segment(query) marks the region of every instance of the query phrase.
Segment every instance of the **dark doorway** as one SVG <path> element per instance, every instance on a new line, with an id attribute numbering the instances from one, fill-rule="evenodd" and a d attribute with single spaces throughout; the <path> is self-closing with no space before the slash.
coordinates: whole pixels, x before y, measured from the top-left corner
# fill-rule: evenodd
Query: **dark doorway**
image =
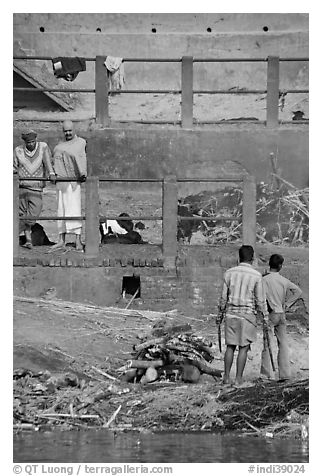
<path id="1" fill-rule="evenodd" d="M 140 290 L 141 292 L 140 285 L 140 276 L 132 275 L 134 276 L 124 276 L 122 280 L 122 294 L 128 294 L 132 295 L 136 294 L 135 299 L 140 297 Z"/>

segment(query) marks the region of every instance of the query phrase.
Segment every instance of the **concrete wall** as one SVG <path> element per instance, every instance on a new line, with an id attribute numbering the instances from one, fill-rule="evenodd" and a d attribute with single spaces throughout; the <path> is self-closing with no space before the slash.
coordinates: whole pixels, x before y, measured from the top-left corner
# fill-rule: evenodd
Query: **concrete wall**
<path id="1" fill-rule="evenodd" d="M 20 13 L 14 15 L 14 54 L 55 56 L 64 55 L 91 57 L 107 55 L 129 58 L 181 58 L 184 54 L 202 58 L 250 58 L 277 55 L 284 57 L 307 57 L 309 53 L 309 37 L 308 14 L 296 13 L 277 14 L 271 13 L 189 14 L 120 14 L 96 13 L 90 14 Z M 258 180 L 268 180 L 270 171 L 268 159 L 270 151 L 276 154 L 284 177 L 300 187 L 308 184 L 308 125 L 282 126 L 275 130 L 258 125 L 199 127 L 189 131 L 169 126 L 162 128 L 107 128 L 101 130 L 85 122 L 80 133 L 88 139 L 88 154 L 93 173 L 122 177 L 163 177 L 165 173 L 174 172 L 183 177 L 214 176 L 227 161 L 235 161 L 254 174 Z M 194 63 L 194 88 L 214 89 L 243 88 L 266 88 L 266 63 Z M 180 120 L 180 95 L 115 95 L 110 98 L 110 115 L 113 121 L 126 120 Z M 198 120 L 218 120 L 242 117 L 255 117 L 260 120 L 266 119 L 266 95 L 228 95 L 199 97 L 197 93 L 194 98 L 194 117 Z M 125 63 L 125 88 L 181 88 L 181 63 L 150 63 Z M 308 62 L 287 62 L 280 65 L 281 88 L 308 88 Z M 308 116 L 308 94 L 300 95 L 288 94 L 280 108 L 280 119 L 288 120 L 292 119 L 292 111 L 301 110 Z M 95 116 L 94 95 L 70 93 L 74 109 L 82 118 Z M 80 74 L 72 84 L 59 80 L 64 87 L 94 88 L 94 63 L 87 62 L 87 71 Z M 55 126 L 34 124 L 40 138 L 48 141 L 52 147 L 57 143 L 60 134 Z M 44 61 L 37 70 L 43 71 L 43 77 L 53 76 L 51 61 Z M 19 142 L 20 129 L 15 123 L 14 146 Z M 57 121 L 57 113 L 52 113 L 52 119 Z"/>
<path id="2" fill-rule="evenodd" d="M 151 33 L 153 28 L 157 29 L 156 33 L 208 33 L 207 28 L 211 27 L 212 33 L 261 32 L 264 26 L 268 26 L 268 33 L 286 31 L 306 31 L 308 27 L 308 13 L 284 13 L 280 14 L 272 13 L 89 13 L 16 13 L 13 18 L 14 28 L 24 32 L 39 32 L 42 27 L 47 32 L 68 31 L 75 32 L 100 33 L 96 30 L 100 29 L 102 34 L 107 33 L 117 33 L 136 34 Z"/>
<path id="3" fill-rule="evenodd" d="M 57 298 L 76 302 L 91 303 L 103 306 L 113 306 L 119 302 L 121 298 L 123 277 L 136 275 L 140 277 L 141 289 L 141 296 L 140 303 L 144 309 L 160 309 L 164 311 L 176 308 L 183 311 L 199 315 L 217 312 L 217 305 L 221 290 L 223 273 L 226 269 L 237 264 L 236 253 L 226 256 L 222 250 L 208 248 L 208 252 L 201 248 L 197 248 L 184 259 L 179 259 L 176 270 L 168 271 L 161 267 L 136 266 L 122 266 L 106 267 L 102 266 L 80 267 L 54 267 L 34 265 L 14 266 L 14 294 L 35 297 L 39 297 L 52 287 L 56 288 Z M 302 262 L 287 264 L 283 269 L 283 274 L 302 288 L 306 299 L 308 295 L 308 263 Z M 259 266 L 259 271 L 264 272 L 264 266 Z"/>
<path id="4" fill-rule="evenodd" d="M 26 55 L 94 57 L 98 55 L 128 58 L 181 58 L 184 54 L 200 58 L 265 58 L 269 55 L 278 55 L 282 57 L 309 57 L 308 14 L 115 14 L 21 14 L 14 14 L 14 54 Z M 266 89 L 266 63 L 194 63 L 194 89 L 214 89 L 247 88 Z M 137 63 L 125 62 L 125 89 L 181 89 L 181 63 Z M 261 119 L 262 102 L 255 102 L 256 97 L 248 96 L 244 102 L 252 102 L 252 111 L 240 112 L 246 107 L 237 103 L 235 111 L 236 95 L 225 107 L 226 95 L 216 102 L 214 97 L 206 97 L 206 106 L 196 113 L 196 117 L 204 118 L 207 114 L 207 106 L 216 111 L 215 119 L 236 117 L 237 111 L 239 116 L 254 116 Z M 281 88 L 308 88 L 308 63 L 296 63 L 283 63 L 280 68 Z M 154 100 L 152 118 L 160 117 L 157 104 L 165 98 L 160 96 L 155 100 L 144 95 L 134 98 L 124 95 L 110 101 L 115 110 L 111 117 L 116 120 L 120 117 L 119 111 L 126 111 L 130 104 L 136 112 L 143 104 L 142 114 L 146 113 L 150 102 Z M 87 61 L 87 71 L 80 74 L 70 87 L 78 88 L 94 88 L 94 64 Z M 308 112 L 306 97 L 299 99 L 298 95 L 291 95 L 290 104 L 285 106 L 285 119 L 290 119 L 292 105 Z M 79 94 L 80 105 L 75 108 L 80 112 L 94 112 L 93 95 Z M 51 61 L 44 61 L 41 67 L 52 75 Z M 172 98 L 167 99 L 161 109 L 170 108 Z M 132 119 L 131 110 L 128 117 L 126 113 L 121 119 Z M 69 83 L 59 80 L 65 87 Z"/>
<path id="5" fill-rule="evenodd" d="M 274 130 L 259 126 L 255 128 L 232 126 L 192 131 L 163 129 L 111 129 L 91 130 L 80 126 L 79 134 L 88 140 L 88 162 L 92 174 L 126 178 L 162 178 L 169 173 L 175 173 L 179 177 L 214 177 L 228 172 L 239 173 L 244 168 L 256 176 L 257 181 L 269 181 L 271 171 L 269 159 L 270 152 L 277 154 L 279 167 L 283 170 L 283 177 L 300 187 L 308 186 L 308 168 L 309 164 L 308 147 L 309 136 L 307 126 L 287 126 Z M 60 129 L 45 129 L 41 124 L 33 127 L 38 133 L 38 138 L 48 142 L 52 150 L 62 137 Z M 14 147 L 21 142 L 21 128 L 15 127 L 14 132 Z M 231 160 L 241 164 L 231 164 Z"/>

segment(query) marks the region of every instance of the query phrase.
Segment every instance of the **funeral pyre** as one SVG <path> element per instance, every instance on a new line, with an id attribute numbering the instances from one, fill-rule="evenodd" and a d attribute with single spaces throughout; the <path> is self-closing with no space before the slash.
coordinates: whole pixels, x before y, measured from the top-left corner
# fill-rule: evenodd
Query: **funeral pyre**
<path id="1" fill-rule="evenodd" d="M 143 342 L 134 346 L 134 354 L 133 359 L 128 361 L 126 365 L 121 367 L 119 371 L 124 372 L 123 379 L 129 382 L 137 382 L 146 383 L 153 382 L 157 380 L 166 381 L 173 381 L 182 380 L 186 382 L 197 383 L 201 373 L 209 374 L 215 378 L 219 378 L 222 372 L 211 365 L 215 355 L 213 342 L 199 335 L 195 335 L 190 324 L 167 324 L 166 320 L 161 320 L 154 325 L 150 334 L 144 338 Z"/>

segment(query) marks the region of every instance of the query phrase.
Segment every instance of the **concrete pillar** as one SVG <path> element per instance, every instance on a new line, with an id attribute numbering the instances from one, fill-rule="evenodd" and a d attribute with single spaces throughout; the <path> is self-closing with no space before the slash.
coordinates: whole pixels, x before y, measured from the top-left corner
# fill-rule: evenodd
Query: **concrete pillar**
<path id="1" fill-rule="evenodd" d="M 255 251 L 256 237 L 256 187 L 255 176 L 245 175 L 243 178 L 243 205 L 242 228 L 242 239 L 243 245 L 252 245 Z"/>
<path id="2" fill-rule="evenodd" d="M 85 203 L 86 211 L 86 225 L 85 229 L 86 233 L 85 238 L 85 253 L 87 258 L 94 258 L 98 256 L 99 252 L 99 182 L 98 177 L 92 176 L 87 178 L 86 185 L 86 205 Z"/>
<path id="3" fill-rule="evenodd" d="M 174 268 L 177 254 L 177 217 L 178 197 L 177 182 L 175 176 L 171 175 L 164 178 L 163 185 L 163 220 L 162 229 L 163 237 L 162 241 L 163 245 L 163 257 L 164 267 L 169 268 Z"/>
<path id="4" fill-rule="evenodd" d="M 102 56 L 96 56 L 95 67 L 95 108 L 96 122 L 102 125 L 106 125 L 109 123 L 108 100 L 108 91 L 107 70 L 104 64 L 106 57 Z"/>
<path id="5" fill-rule="evenodd" d="M 267 117 L 266 119 L 268 127 L 277 127 L 279 123 L 279 66 L 279 57 L 275 56 L 268 56 L 267 77 Z"/>
<path id="6" fill-rule="evenodd" d="M 18 176 L 17 174 L 13 174 L 13 258 L 14 258 L 18 257 L 19 253 L 19 183 Z"/>
<path id="7" fill-rule="evenodd" d="M 183 128 L 192 128 L 193 124 L 193 56 L 182 56 L 182 64 L 181 81 L 182 85 L 181 102 L 181 124 Z"/>

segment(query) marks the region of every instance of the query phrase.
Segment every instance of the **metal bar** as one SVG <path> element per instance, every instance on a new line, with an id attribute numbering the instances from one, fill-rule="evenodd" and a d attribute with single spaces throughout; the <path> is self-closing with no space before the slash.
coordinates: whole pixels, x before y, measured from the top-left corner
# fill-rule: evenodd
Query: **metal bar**
<path id="1" fill-rule="evenodd" d="M 208 183 L 217 182 L 239 182 L 243 181 L 243 177 L 241 175 L 237 176 L 233 176 L 210 178 L 177 178 L 176 181 L 179 182 L 210 182 Z M 129 178 L 113 178 L 101 176 L 97 178 L 99 178 L 99 182 L 138 182 L 143 183 L 156 182 L 158 183 L 163 182 L 163 179 L 151 179 Z"/>
<path id="2" fill-rule="evenodd" d="M 191 217 L 183 216 L 178 215 L 178 221 L 209 221 L 222 220 L 234 222 L 232 221 L 238 221 L 238 218 L 236 217 L 227 217 L 223 215 L 211 216 L 204 217 L 202 216 L 195 216 Z"/>
<path id="3" fill-rule="evenodd" d="M 266 62 L 268 58 L 194 58 L 193 62 Z M 181 62 L 181 58 L 123 58 L 123 62 L 158 62 L 160 63 L 165 62 Z M 50 56 L 32 56 L 14 55 L 13 58 L 15 60 L 51 60 L 54 58 Z M 280 58 L 280 61 L 285 61 L 306 62 L 310 61 L 308 57 L 303 57 L 295 58 L 286 57 L 284 58 Z M 83 59 L 86 61 L 94 61 L 97 59 L 94 57 L 84 57 Z"/>
<path id="4" fill-rule="evenodd" d="M 69 217 L 63 216 L 38 216 L 24 215 L 19 217 L 19 219 L 37 220 L 44 221 L 69 220 L 86 220 L 86 215 Z M 111 216 L 99 216 L 100 221 L 104 220 L 143 220 L 147 221 L 151 220 L 152 221 L 161 220 L 164 218 L 161 216 L 131 216 L 127 217 Z"/>
<path id="5" fill-rule="evenodd" d="M 49 178 L 43 177 L 22 177 L 24 178 L 19 177 L 19 181 L 36 181 L 34 180 L 41 181 L 50 181 Z M 62 178 L 57 177 L 56 180 L 56 182 L 79 182 L 79 179 L 77 179 L 74 177 L 60 177 Z"/>
<path id="6" fill-rule="evenodd" d="M 181 62 L 181 58 L 123 58 L 123 62 L 156 62 L 160 63 L 167 62 L 176 62 L 180 63 Z"/>
<path id="7" fill-rule="evenodd" d="M 102 222 L 108 220 L 114 220 L 123 221 L 129 220 L 160 221 L 164 220 L 162 216 L 131 216 L 121 217 L 116 215 L 114 216 L 105 216 L 99 215 L 99 221 Z M 37 220 L 44 221 L 70 220 L 86 220 L 86 215 L 76 217 L 56 216 L 38 216 L 24 215 L 19 217 L 19 219 Z M 221 215 L 217 216 L 210 216 L 204 217 L 196 216 L 190 217 L 182 216 L 178 216 L 178 221 L 208 221 L 219 220 L 236 221 L 238 218 L 228 217 Z"/>
<path id="8" fill-rule="evenodd" d="M 177 178 L 177 182 L 198 182 L 196 183 L 203 182 L 210 182 L 208 183 L 217 182 L 242 182 L 243 180 L 243 176 L 239 175 L 239 176 L 219 177 L 210 179 L 208 178 Z"/>
<path id="9" fill-rule="evenodd" d="M 266 62 L 268 58 L 195 58 L 194 57 L 193 62 L 211 62 L 215 63 L 228 62 Z"/>
<path id="10" fill-rule="evenodd" d="M 193 56 L 182 56 L 181 82 L 182 87 L 181 102 L 181 120 L 183 128 L 192 128 L 193 122 Z"/>
<path id="11" fill-rule="evenodd" d="M 19 254 L 19 183 L 17 174 L 13 174 L 13 258 L 17 258 Z"/>
<path id="12" fill-rule="evenodd" d="M 309 124 L 309 119 L 304 119 L 306 120 L 298 120 L 294 121 L 290 120 L 282 120 L 278 122 L 281 124 Z"/>
<path id="13" fill-rule="evenodd" d="M 195 120 L 194 123 L 195 124 L 240 124 L 266 124 L 266 121 L 258 120 L 223 120 L 225 119 L 218 121 L 212 120 L 214 121 L 208 120 L 210 121 L 199 121 Z"/>
<path id="14" fill-rule="evenodd" d="M 176 177 L 172 175 L 164 178 L 163 185 L 163 194 L 162 198 L 163 204 L 162 210 L 163 216 L 162 234 L 163 256 L 164 267 L 169 268 L 174 268 L 177 254 L 177 224 L 178 194 Z"/>
<path id="15" fill-rule="evenodd" d="M 15 60 L 51 60 L 54 58 L 51 56 L 26 56 L 28 57 L 21 55 L 14 55 L 13 58 Z M 86 61 L 95 61 L 96 58 L 88 57 L 81 57 Z"/>
<path id="16" fill-rule="evenodd" d="M 98 177 L 91 176 L 87 178 L 86 189 L 86 203 L 85 201 L 86 210 L 85 215 L 86 213 L 86 242 L 85 251 L 86 257 L 90 258 L 94 258 L 98 256 L 99 252 L 99 186 L 99 182 Z"/>
<path id="17" fill-rule="evenodd" d="M 14 121 L 17 122 L 38 122 L 41 120 L 42 123 L 60 123 L 64 120 L 60 117 L 61 118 L 55 118 L 41 117 L 40 119 L 39 114 L 38 116 L 22 118 L 18 117 L 14 117 Z M 87 117 L 77 118 L 73 118 L 72 121 L 75 122 L 83 122 L 87 120 L 96 120 L 95 116 L 89 116 Z"/>
<path id="18" fill-rule="evenodd" d="M 135 220 L 154 221 L 161 220 L 164 218 L 161 216 L 151 216 L 153 215 L 147 216 L 128 216 L 124 217 L 116 216 L 103 216 L 101 214 L 99 218 L 100 222 L 103 222 L 107 220 L 115 220 L 120 221 L 125 220 L 123 221 L 130 220 Z"/>
<path id="19" fill-rule="evenodd" d="M 291 94 L 304 93 L 309 93 L 309 89 L 305 89 L 293 90 L 289 89 L 291 90 L 286 89 L 285 91 L 284 89 L 280 92 L 293 93 Z"/>
<path id="20" fill-rule="evenodd" d="M 304 59 L 303 57 L 297 58 L 292 58 L 287 57 L 283 58 L 280 58 L 280 61 L 287 62 L 293 62 L 291 61 L 300 62 L 309 62 L 309 58 L 305 57 Z"/>
<path id="21" fill-rule="evenodd" d="M 265 62 L 269 59 L 267 58 L 194 58 L 193 62 Z M 293 61 L 298 62 L 305 61 L 309 62 L 309 58 L 305 57 L 297 58 L 292 58 L 286 57 L 284 58 L 280 58 L 280 61 Z"/>
<path id="22" fill-rule="evenodd" d="M 255 176 L 245 175 L 243 181 L 243 206 L 242 229 L 242 239 L 244 245 L 251 245 L 255 250 L 256 238 L 256 187 Z"/>
<path id="23" fill-rule="evenodd" d="M 167 93 L 174 94 L 178 94 L 182 92 L 181 90 L 174 90 L 168 89 L 170 90 L 124 90 L 110 91 L 110 93 L 125 94 L 169 94 Z"/>
<path id="24" fill-rule="evenodd" d="M 196 94 L 266 94 L 268 90 L 194 90 L 193 93 Z"/>
<path id="25" fill-rule="evenodd" d="M 155 121 L 149 120 L 118 120 L 117 123 L 126 123 L 145 124 L 166 124 L 177 125 L 181 124 L 181 120 L 174 120 L 176 121 L 170 120 L 159 120 Z M 40 118 L 36 119 L 39 120 L 39 119 Z"/>
<path id="26" fill-rule="evenodd" d="M 47 220 L 53 221 L 60 220 L 84 220 L 87 218 L 84 216 L 74 216 L 70 217 L 62 216 L 38 216 L 38 217 L 30 215 L 23 215 L 19 217 L 19 219 L 30 220 L 42 221 Z"/>
<path id="27" fill-rule="evenodd" d="M 275 56 L 268 56 L 267 75 L 267 89 L 266 110 L 267 126 L 272 128 L 278 126 L 279 104 L 279 57 Z"/>
<path id="28" fill-rule="evenodd" d="M 154 182 L 159 183 L 163 182 L 163 179 L 149 179 L 129 178 L 112 178 L 101 176 L 97 178 L 99 178 L 99 182 L 140 182 L 147 183 Z"/>
<path id="29" fill-rule="evenodd" d="M 98 124 L 105 125 L 109 124 L 108 99 L 108 91 L 107 70 L 104 64 L 106 57 L 102 56 L 97 56 L 95 64 L 95 92 L 96 90 L 95 99 L 95 108 L 96 120 Z"/>
<path id="30" fill-rule="evenodd" d="M 66 89 L 48 88 L 44 88 L 32 87 L 34 88 L 28 87 L 13 87 L 14 92 L 15 91 L 20 91 L 41 92 L 54 92 L 69 93 L 73 92 L 88 93 L 95 93 L 95 89 Z"/>
<path id="31" fill-rule="evenodd" d="M 68 93 L 72 92 L 81 93 L 95 93 L 95 89 L 62 89 L 27 87 L 13 87 L 13 91 L 30 92 L 57 92 Z M 203 90 L 193 90 L 193 94 L 266 94 L 267 90 Z M 116 92 L 119 94 L 179 94 L 183 91 L 179 90 L 172 90 L 120 90 Z M 309 93 L 308 89 L 293 90 L 283 89 L 282 92 L 295 94 L 300 93 Z M 108 93 L 113 93 L 113 90 Z"/>

